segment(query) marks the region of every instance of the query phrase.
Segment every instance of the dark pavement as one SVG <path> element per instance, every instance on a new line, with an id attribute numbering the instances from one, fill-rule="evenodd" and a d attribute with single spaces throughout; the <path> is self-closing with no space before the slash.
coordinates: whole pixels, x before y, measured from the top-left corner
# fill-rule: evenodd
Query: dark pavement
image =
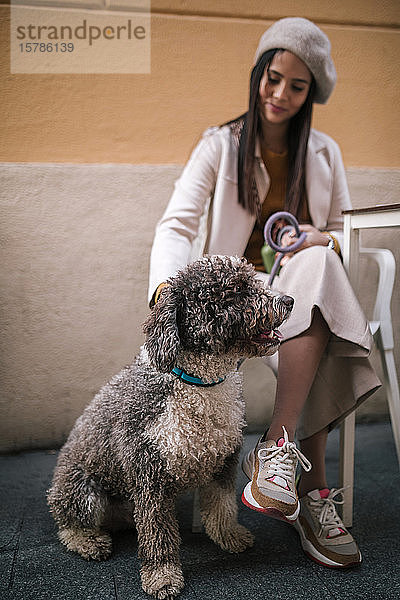
<path id="1" fill-rule="evenodd" d="M 391 430 L 390 423 L 357 424 L 356 433 L 355 503 L 353 534 L 363 554 L 363 565 L 348 571 L 336 571 L 315 564 L 303 554 L 296 531 L 289 525 L 250 510 L 240 504 L 240 521 L 256 535 L 255 547 L 240 555 L 231 555 L 220 550 L 203 534 L 191 533 L 191 495 L 187 494 L 178 503 L 178 513 L 182 538 L 181 557 L 186 584 L 180 600 L 244 600 L 351 599 L 398 600 L 400 596 L 400 478 Z M 47 509 L 45 493 L 50 483 L 56 459 L 55 451 L 35 451 L 0 457 L 1 511 L 0 538 L 0 598 L 16 600 L 145 600 L 149 598 L 141 589 L 135 532 L 124 532 L 114 536 L 114 552 L 109 560 L 101 563 L 89 562 L 68 551 L 58 542 L 55 525 Z M 338 430 L 329 435 L 327 465 L 330 486 L 337 486 L 338 458 Z M 244 452 L 256 441 L 257 435 L 247 435 Z M 238 475 L 238 498 L 246 480 L 241 471 Z"/>

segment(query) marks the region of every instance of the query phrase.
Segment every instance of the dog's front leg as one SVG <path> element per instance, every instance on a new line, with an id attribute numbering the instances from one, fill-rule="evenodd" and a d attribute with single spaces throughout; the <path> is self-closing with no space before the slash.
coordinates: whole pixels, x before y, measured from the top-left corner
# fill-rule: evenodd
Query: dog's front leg
<path id="1" fill-rule="evenodd" d="M 254 538 L 251 532 L 238 523 L 237 516 L 238 510 L 237 505 L 235 481 L 239 450 L 226 459 L 223 468 L 214 478 L 209 484 L 200 489 L 200 509 L 202 518 L 206 532 L 212 540 L 218 544 L 221 548 L 230 552 L 241 552 L 253 545 Z"/>
<path id="2" fill-rule="evenodd" d="M 152 486 L 148 488 L 143 486 L 136 495 L 135 502 L 134 514 L 138 536 L 138 551 L 141 562 L 141 578 L 143 590 L 159 600 L 171 599 L 180 593 L 184 584 L 179 555 L 180 537 L 178 524 L 175 514 L 175 497 L 166 496 L 160 488 L 156 489 Z"/>

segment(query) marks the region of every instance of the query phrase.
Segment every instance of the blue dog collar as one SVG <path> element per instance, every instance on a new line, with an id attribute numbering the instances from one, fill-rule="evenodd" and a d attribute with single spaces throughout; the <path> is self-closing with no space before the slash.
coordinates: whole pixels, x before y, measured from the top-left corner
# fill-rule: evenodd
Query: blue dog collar
<path id="1" fill-rule="evenodd" d="M 188 384 L 197 386 L 206 387 L 210 387 L 218 384 L 223 382 L 226 378 L 220 378 L 216 381 L 206 382 L 202 379 L 193 375 L 186 373 L 182 368 L 174 367 L 171 372 L 171 373 L 175 375 L 184 382 Z"/>

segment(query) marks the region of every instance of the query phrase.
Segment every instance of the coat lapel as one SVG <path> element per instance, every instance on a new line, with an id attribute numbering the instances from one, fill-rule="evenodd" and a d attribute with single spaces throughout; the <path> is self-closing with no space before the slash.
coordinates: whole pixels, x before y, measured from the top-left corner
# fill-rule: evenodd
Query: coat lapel
<path id="1" fill-rule="evenodd" d="M 327 147 L 323 142 L 311 134 L 309 140 L 306 158 L 306 188 L 311 219 L 313 224 L 316 228 L 321 229 L 325 227 L 328 220 L 333 181 L 332 168 Z"/>

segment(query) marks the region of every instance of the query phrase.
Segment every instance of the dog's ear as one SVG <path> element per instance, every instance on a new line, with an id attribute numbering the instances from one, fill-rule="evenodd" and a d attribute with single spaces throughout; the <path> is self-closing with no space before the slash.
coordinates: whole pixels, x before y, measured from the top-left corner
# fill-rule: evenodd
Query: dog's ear
<path id="1" fill-rule="evenodd" d="M 144 346 L 148 353 L 151 362 L 160 372 L 170 372 L 175 365 L 177 355 L 180 343 L 177 321 L 177 293 L 172 286 L 166 286 L 163 290 L 158 301 L 143 324 L 143 330 L 146 335 L 146 340 Z"/>

